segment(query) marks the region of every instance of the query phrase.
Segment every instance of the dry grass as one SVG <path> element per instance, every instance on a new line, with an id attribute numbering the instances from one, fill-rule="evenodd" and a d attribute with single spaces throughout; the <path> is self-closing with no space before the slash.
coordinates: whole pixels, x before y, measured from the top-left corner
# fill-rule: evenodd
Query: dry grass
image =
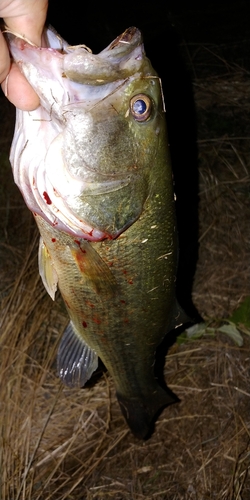
<path id="1" fill-rule="evenodd" d="M 11 204 L 19 209 L 6 208 L 6 197 L 1 204 L 3 214 L 1 244 L 1 320 L 0 324 L 1 374 L 0 432 L 1 496 L 4 500 L 105 500 L 110 498 L 117 500 L 203 500 L 207 499 L 246 500 L 250 499 L 250 438 L 249 339 L 245 334 L 243 348 L 238 348 L 224 335 L 173 345 L 166 359 L 165 376 L 168 386 L 180 397 L 180 402 L 164 410 L 157 422 L 154 433 L 148 442 L 140 442 L 131 435 L 123 420 L 116 400 L 112 380 L 104 373 L 93 383 L 81 390 L 67 390 L 57 378 L 55 362 L 58 340 L 67 320 L 60 298 L 54 305 L 46 294 L 38 276 L 36 260 L 37 237 L 31 218 L 16 194 Z M 249 188 L 250 181 L 249 124 L 249 83 L 244 72 L 234 74 L 231 68 L 229 73 L 210 79 L 194 78 L 194 92 L 198 118 L 200 250 L 193 291 L 194 302 L 200 314 L 206 318 L 223 318 L 229 315 L 249 293 L 250 232 L 249 227 L 250 205 Z M 230 132 L 233 119 L 239 129 L 233 136 Z"/>
<path id="2" fill-rule="evenodd" d="M 250 173 L 249 129 L 249 123 L 250 87 L 244 72 L 230 77 L 218 77 L 209 82 L 196 83 L 194 87 L 198 116 L 198 125 L 200 120 L 198 143 L 199 157 L 199 196 L 200 200 L 199 213 L 200 234 L 199 241 L 200 245 L 199 260 L 195 280 L 193 298 L 201 315 L 213 317 L 227 317 L 249 293 L 250 271 L 249 261 L 250 241 L 249 221 L 250 215 Z M 230 129 L 235 126 L 235 130 L 233 136 Z"/>
<path id="3" fill-rule="evenodd" d="M 175 344 L 168 355 L 165 370 L 166 381 L 182 402 L 165 410 L 157 422 L 155 432 L 148 442 L 142 443 L 132 437 L 123 420 L 115 397 L 113 385 L 108 375 L 104 375 L 94 386 L 80 391 L 65 389 L 56 377 L 55 360 L 59 333 L 67 320 L 60 303 L 52 306 L 50 299 L 46 296 L 39 280 L 34 262 L 34 248 L 30 248 L 24 260 L 22 269 L 10 295 L 5 297 L 3 304 L 1 350 L 2 377 L 0 426 L 1 430 L 1 478 L 2 498 L 7 500 L 32 499 L 126 499 L 197 499 L 204 498 L 241 499 L 250 494 L 250 485 L 247 479 L 247 472 L 250 464 L 249 427 L 250 396 L 249 389 L 249 341 L 245 337 L 245 345 L 241 350 L 222 338 L 191 341 L 179 346 Z M 240 496 L 243 489 L 246 496 Z"/>

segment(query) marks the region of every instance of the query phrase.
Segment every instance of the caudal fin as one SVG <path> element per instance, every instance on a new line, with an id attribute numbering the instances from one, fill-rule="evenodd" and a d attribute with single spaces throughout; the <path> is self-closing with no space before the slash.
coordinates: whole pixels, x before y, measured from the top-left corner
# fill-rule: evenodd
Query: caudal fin
<path id="1" fill-rule="evenodd" d="M 154 419 L 163 407 L 178 401 L 177 397 L 169 391 L 169 393 L 158 385 L 153 391 L 148 393 L 147 397 L 141 398 L 129 398 L 117 393 L 117 398 L 123 415 L 130 429 L 135 436 L 140 439 L 146 439 L 150 434 L 152 430 L 152 426 Z"/>

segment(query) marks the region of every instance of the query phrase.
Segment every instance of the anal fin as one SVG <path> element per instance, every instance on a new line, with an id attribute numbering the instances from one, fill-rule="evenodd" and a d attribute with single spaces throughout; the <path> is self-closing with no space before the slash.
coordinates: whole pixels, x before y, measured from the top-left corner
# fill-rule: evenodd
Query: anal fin
<path id="1" fill-rule="evenodd" d="M 59 376 L 65 384 L 70 387 L 80 387 L 84 386 L 98 366 L 98 357 L 94 350 L 91 349 L 79 335 L 75 332 L 73 324 L 70 322 L 64 331 L 59 347 L 57 358 L 57 368 Z"/>

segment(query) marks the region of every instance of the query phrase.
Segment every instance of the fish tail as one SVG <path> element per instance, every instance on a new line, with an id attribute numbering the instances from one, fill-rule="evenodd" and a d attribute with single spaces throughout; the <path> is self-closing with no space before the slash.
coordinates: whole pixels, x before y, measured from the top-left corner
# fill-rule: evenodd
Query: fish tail
<path id="1" fill-rule="evenodd" d="M 130 398 L 121 394 L 117 393 L 117 398 L 123 415 L 133 434 L 140 439 L 147 439 L 151 434 L 153 430 L 153 423 L 157 417 L 161 409 L 166 406 L 174 403 L 178 401 L 178 398 L 168 389 L 164 389 L 158 385 L 157 385 L 152 392 L 148 392 L 147 396 L 141 397 Z"/>

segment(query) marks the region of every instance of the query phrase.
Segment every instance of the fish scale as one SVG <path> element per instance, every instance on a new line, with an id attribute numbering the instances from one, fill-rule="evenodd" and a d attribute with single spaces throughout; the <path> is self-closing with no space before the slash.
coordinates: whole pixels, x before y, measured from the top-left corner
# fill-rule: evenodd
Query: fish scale
<path id="1" fill-rule="evenodd" d="M 16 126 L 11 153 L 11 161 L 15 178 L 27 204 L 34 214 L 41 236 L 39 251 L 39 270 L 46 289 L 53 299 L 58 286 L 71 320 L 62 337 L 58 353 L 58 373 L 68 386 L 83 386 L 96 370 L 99 356 L 113 378 L 122 413 L 133 433 L 140 438 L 145 438 L 150 432 L 152 420 L 162 407 L 176 400 L 170 392 L 159 385 L 154 372 L 156 349 L 168 331 L 182 322 L 182 312 L 176 301 L 175 288 L 177 261 L 177 237 L 171 164 L 167 139 L 160 81 L 145 54 L 139 29 L 129 28 L 96 57 L 82 46 L 70 47 L 49 29 L 47 33 L 48 42 L 53 49 L 38 49 L 9 35 L 10 48 L 14 58 L 41 99 L 41 105 L 36 111 L 29 113 L 17 110 Z M 53 76 L 53 96 L 57 96 L 54 107 L 51 88 Z M 48 77 L 48 67 L 51 63 L 52 72 Z"/>

